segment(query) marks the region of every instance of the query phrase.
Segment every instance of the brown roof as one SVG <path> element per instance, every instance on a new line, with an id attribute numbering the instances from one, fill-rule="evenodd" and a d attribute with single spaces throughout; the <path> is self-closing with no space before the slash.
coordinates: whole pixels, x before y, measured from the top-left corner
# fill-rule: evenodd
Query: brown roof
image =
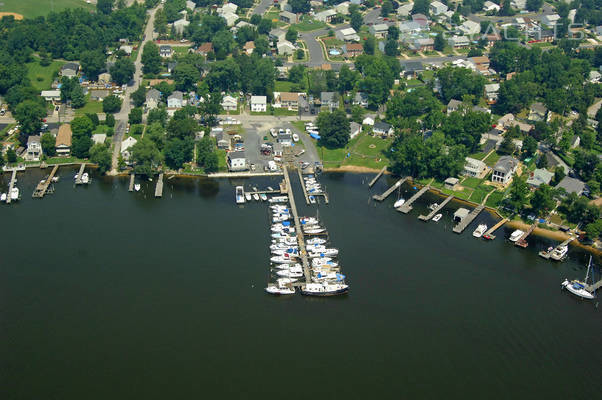
<path id="1" fill-rule="evenodd" d="M 59 127 L 59 128 L 56 139 L 56 146 L 64 145 L 65 146 L 70 147 L 72 143 L 72 133 L 70 124 L 64 124 Z"/>
<path id="2" fill-rule="evenodd" d="M 472 57 L 472 61 L 476 64 L 483 64 L 491 62 L 487 56 L 478 56 L 476 57 Z"/>
<path id="3" fill-rule="evenodd" d="M 332 68 L 331 64 L 327 63 L 321 65 L 320 69 L 321 69 L 325 71 L 333 69 Z"/>
<path id="4" fill-rule="evenodd" d="M 346 45 L 346 50 L 349 52 L 354 52 L 363 51 L 363 45 L 359 43 L 351 43 Z"/>
<path id="5" fill-rule="evenodd" d="M 250 41 L 246 42 L 244 46 L 242 47 L 246 50 L 250 49 L 254 49 L 255 47 L 255 45 L 253 41 Z"/>
<path id="6" fill-rule="evenodd" d="M 283 101 L 289 101 L 287 102 L 294 101 L 298 101 L 299 95 L 298 93 L 288 92 L 281 92 L 280 95 L 280 100 Z"/>
<path id="7" fill-rule="evenodd" d="M 174 80 L 170 79 L 151 79 L 149 82 L 149 86 L 152 86 L 150 87 L 157 85 L 162 82 L 166 82 L 169 84 L 174 84 L 175 82 Z"/>
<path id="8" fill-rule="evenodd" d="M 207 53 L 213 51 L 213 46 L 212 42 L 205 42 L 198 47 L 197 52 L 202 53 Z"/>

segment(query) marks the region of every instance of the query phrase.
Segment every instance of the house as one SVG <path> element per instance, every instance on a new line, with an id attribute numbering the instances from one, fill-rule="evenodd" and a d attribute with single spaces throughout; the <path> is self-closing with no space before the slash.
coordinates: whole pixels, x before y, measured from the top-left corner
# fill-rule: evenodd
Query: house
<path id="1" fill-rule="evenodd" d="M 532 121 L 545 121 L 547 116 L 548 111 L 544 104 L 540 102 L 536 102 L 531 105 L 529 114 L 528 119 Z"/>
<path id="2" fill-rule="evenodd" d="M 286 108 L 290 110 L 296 110 L 298 109 L 299 101 L 299 95 L 298 93 L 288 92 L 280 92 L 279 96 L 278 97 L 280 104 L 282 108 Z"/>
<path id="3" fill-rule="evenodd" d="M 589 81 L 592 83 L 599 83 L 602 77 L 602 75 L 597 71 L 590 71 L 589 76 Z"/>
<path id="4" fill-rule="evenodd" d="M 353 106 L 354 105 L 358 105 L 362 107 L 367 107 L 368 105 L 368 97 L 367 93 L 361 92 L 357 92 L 354 97 L 352 101 Z"/>
<path id="5" fill-rule="evenodd" d="M 430 38 L 417 38 L 412 41 L 408 46 L 410 50 L 417 51 L 433 51 L 434 49 L 434 39 Z"/>
<path id="6" fill-rule="evenodd" d="M 445 179 L 444 184 L 445 188 L 451 190 L 455 190 L 459 182 L 459 179 L 455 177 L 447 177 L 449 178 Z"/>
<path id="7" fill-rule="evenodd" d="M 225 19 L 226 23 L 227 26 L 230 27 L 234 26 L 236 22 L 239 18 L 235 13 L 230 12 L 226 12 L 218 15 Z"/>
<path id="8" fill-rule="evenodd" d="M 462 104 L 462 102 L 454 99 L 451 99 L 448 104 L 447 107 L 447 115 L 449 115 L 454 112 L 458 111 L 460 107 Z"/>
<path id="9" fill-rule="evenodd" d="M 422 31 L 423 27 L 420 23 L 412 21 L 402 21 L 404 22 L 400 22 L 398 28 L 401 34 L 403 35 L 416 34 Z"/>
<path id="10" fill-rule="evenodd" d="M 173 53 L 172 47 L 169 45 L 161 45 L 159 49 L 160 56 L 163 57 L 168 58 L 166 57 L 171 57 Z"/>
<path id="11" fill-rule="evenodd" d="M 404 76 L 407 78 L 415 78 L 419 75 L 418 74 L 425 71 L 425 69 L 421 61 L 409 61 L 404 64 L 402 64 L 403 72 Z"/>
<path id="12" fill-rule="evenodd" d="M 335 11 L 339 14 L 344 15 L 349 15 L 349 9 L 350 3 L 347 1 L 340 3 L 334 7 Z"/>
<path id="13" fill-rule="evenodd" d="M 511 7 L 517 10 L 523 10 L 526 8 L 526 4 L 527 0 L 511 0 Z"/>
<path id="14" fill-rule="evenodd" d="M 180 35 L 183 34 L 184 31 L 187 26 L 190 25 L 190 21 L 187 21 L 187 20 L 183 18 L 173 22 L 173 27 L 176 33 Z"/>
<path id="15" fill-rule="evenodd" d="M 269 33 L 268 37 L 270 42 L 274 41 L 275 40 L 278 42 L 285 41 L 286 39 L 286 33 L 287 32 L 282 29 L 278 28 L 273 28 Z"/>
<path id="16" fill-rule="evenodd" d="M 43 90 L 45 91 L 41 91 L 41 97 L 43 97 L 46 101 L 59 102 L 61 99 L 60 90 Z"/>
<path id="17" fill-rule="evenodd" d="M 342 46 L 343 52 L 345 53 L 346 57 L 351 58 L 356 57 L 362 54 L 363 54 L 363 45 L 360 43 L 349 43 Z"/>
<path id="18" fill-rule="evenodd" d="M 205 58 L 211 52 L 215 51 L 214 50 L 212 42 L 204 42 L 206 43 L 202 43 L 196 50 L 196 53 L 204 56 Z"/>
<path id="19" fill-rule="evenodd" d="M 255 48 L 255 46 L 254 41 L 247 41 L 243 47 L 243 49 L 246 53 L 247 55 L 251 55 L 253 52 Z"/>
<path id="20" fill-rule="evenodd" d="M 277 43 L 277 48 L 278 54 L 285 55 L 291 55 L 295 53 L 296 47 L 290 42 L 285 40 Z"/>
<path id="21" fill-rule="evenodd" d="M 472 36 L 480 33 L 481 28 L 479 23 L 469 20 L 462 22 L 464 23 L 457 28 L 465 35 L 468 36 Z"/>
<path id="22" fill-rule="evenodd" d="M 586 184 L 578 179 L 569 177 L 570 176 L 565 176 L 556 187 L 557 189 L 560 188 L 564 189 L 568 193 L 574 193 L 578 195 L 582 195 L 586 189 Z"/>
<path id="23" fill-rule="evenodd" d="M 580 138 L 578 135 L 573 135 L 573 136 L 570 141 L 570 148 L 574 149 L 580 146 L 581 139 Z"/>
<path id="24" fill-rule="evenodd" d="M 227 158 L 227 163 L 229 171 L 242 171 L 247 169 L 247 162 L 243 151 L 236 151 L 228 153 Z"/>
<path id="25" fill-rule="evenodd" d="M 557 14 L 552 14 L 548 15 L 543 15 L 541 18 L 541 23 L 549 27 L 554 27 L 559 20 L 560 20 L 560 16 Z"/>
<path id="26" fill-rule="evenodd" d="M 131 56 L 131 55 L 133 51 L 133 47 L 129 45 L 123 45 L 119 47 L 119 51 L 123 51 L 127 56 Z"/>
<path id="27" fill-rule="evenodd" d="M 282 11 L 279 15 L 279 20 L 285 23 L 289 24 L 293 24 L 298 22 L 298 19 L 296 14 L 288 11 Z"/>
<path id="28" fill-rule="evenodd" d="M 152 109 L 156 108 L 159 104 L 161 100 L 161 94 L 157 89 L 153 88 L 151 88 L 146 94 L 146 98 L 145 102 L 146 106 L 148 109 Z"/>
<path id="29" fill-rule="evenodd" d="M 224 111 L 236 111 L 238 107 L 238 102 L 236 98 L 229 95 L 227 95 L 222 98 L 221 107 L 222 107 Z"/>
<path id="30" fill-rule="evenodd" d="M 497 42 L 502 40 L 501 35 L 498 33 L 493 33 L 484 36 L 481 38 L 485 38 L 487 41 L 487 45 L 488 47 L 492 47 Z"/>
<path id="31" fill-rule="evenodd" d="M 98 83 L 102 84 L 106 84 L 104 85 L 111 83 L 111 77 L 110 73 L 106 72 L 98 75 Z"/>
<path id="32" fill-rule="evenodd" d="M 27 142 L 27 146 L 24 158 L 27 161 L 39 161 L 42 154 L 41 139 L 41 135 L 29 135 Z"/>
<path id="33" fill-rule="evenodd" d="M 498 98 L 498 94 L 500 87 L 500 85 L 496 83 L 491 83 L 493 84 L 486 84 L 484 88 L 485 92 L 485 98 L 486 96 L 488 102 L 492 103 L 496 102 Z"/>
<path id="34" fill-rule="evenodd" d="M 539 168 L 534 170 L 534 171 L 530 173 L 526 183 L 533 187 L 538 187 L 543 184 L 549 185 L 550 182 L 554 176 L 554 173 L 550 172 L 545 169 Z"/>
<path id="35" fill-rule="evenodd" d="M 338 94 L 335 92 L 322 92 L 320 97 L 321 105 L 322 108 L 327 108 L 331 110 L 335 109 L 339 107 L 339 101 Z"/>
<path id="36" fill-rule="evenodd" d="M 400 5 L 399 6 L 397 10 L 397 14 L 400 16 L 406 17 L 410 15 L 414 5 L 413 1 L 409 3 Z"/>
<path id="37" fill-rule="evenodd" d="M 70 149 L 72 142 L 72 133 L 70 124 L 62 124 L 59 128 L 56 138 L 55 149 L 58 156 L 62 156 L 67 157 L 70 155 Z"/>
<path id="38" fill-rule="evenodd" d="M 130 136 L 124 140 L 122 141 L 121 146 L 120 152 L 122 157 L 125 161 L 129 161 L 131 156 L 131 149 L 137 142 L 137 141 L 134 137 Z"/>
<path id="39" fill-rule="evenodd" d="M 494 3 L 491 1 L 485 1 L 483 4 L 483 11 L 488 12 L 499 12 L 501 8 L 500 7 L 498 4 Z"/>
<path id="40" fill-rule="evenodd" d="M 174 70 L 177 65 L 177 62 L 175 61 L 171 61 L 167 63 L 167 72 L 171 74 Z"/>
<path id="41" fill-rule="evenodd" d="M 109 90 L 100 90 L 94 89 L 89 91 L 91 101 L 92 100 L 99 101 L 103 101 L 104 99 L 110 95 L 110 94 Z"/>
<path id="42" fill-rule="evenodd" d="M 511 156 L 502 156 L 493 167 L 492 182 L 499 183 L 504 185 L 508 183 L 512 178 L 517 169 L 519 164 L 518 160 Z"/>
<path id="43" fill-rule="evenodd" d="M 362 126 L 359 124 L 355 122 L 351 122 L 350 125 L 350 132 L 349 139 L 352 139 L 356 137 L 362 130 Z"/>
<path id="44" fill-rule="evenodd" d="M 168 108 L 180 108 L 184 106 L 183 93 L 180 91 L 174 91 L 167 99 Z"/>
<path id="45" fill-rule="evenodd" d="M 384 24 L 373 24 L 369 29 L 370 33 L 376 37 L 378 39 L 383 39 L 387 37 L 388 33 L 388 25 Z"/>
<path id="46" fill-rule="evenodd" d="M 193 11 L 194 11 L 196 7 L 196 3 L 190 0 L 187 0 L 186 3 L 186 9 Z"/>
<path id="47" fill-rule="evenodd" d="M 96 134 L 92 135 L 92 142 L 95 144 L 104 144 L 106 140 L 107 136 L 107 135 L 103 133 L 98 133 L 100 134 Z"/>
<path id="48" fill-rule="evenodd" d="M 362 122 L 363 125 L 372 126 L 376 123 L 372 117 L 366 117 Z"/>
<path id="49" fill-rule="evenodd" d="M 216 144 L 218 149 L 229 150 L 230 150 L 231 146 L 231 139 L 229 135 L 225 133 L 219 131 L 216 135 Z"/>
<path id="50" fill-rule="evenodd" d="M 217 9 L 217 13 L 219 14 L 222 14 L 227 12 L 236 13 L 237 9 L 238 9 L 238 5 L 229 2 L 225 4 L 222 7 Z"/>
<path id="51" fill-rule="evenodd" d="M 417 14 L 412 14 L 412 21 L 415 22 L 419 23 L 423 28 L 424 29 L 428 30 L 429 22 L 428 17 L 425 15 L 421 13 L 415 13 Z"/>
<path id="52" fill-rule="evenodd" d="M 350 27 L 350 28 L 341 29 L 337 31 L 336 30 L 335 37 L 338 39 L 347 42 L 356 42 L 360 41 L 360 37 L 354 29 Z"/>
<path id="53" fill-rule="evenodd" d="M 481 177 L 487 169 L 487 165 L 483 161 L 468 157 L 465 157 L 465 163 L 463 173 L 465 175 L 473 177 Z"/>
<path id="54" fill-rule="evenodd" d="M 493 128 L 485 133 L 481 135 L 480 143 L 486 143 L 485 149 L 488 151 L 497 150 L 501 144 L 503 140 L 503 131 L 497 128 Z"/>
<path id="55" fill-rule="evenodd" d="M 334 9 L 328 9 L 315 14 L 314 18 L 318 21 L 322 22 L 329 23 L 336 17 L 337 13 Z"/>
<path id="56" fill-rule="evenodd" d="M 448 6 L 438 1 L 433 1 L 432 3 L 431 1 L 429 8 L 431 16 L 432 15 L 436 16 L 444 13 L 448 11 Z"/>
<path id="57" fill-rule="evenodd" d="M 486 56 L 477 56 L 475 57 L 471 57 L 470 60 L 477 68 L 478 69 L 483 68 L 488 69 L 490 65 L 490 61 L 488 57 Z"/>
<path id="58" fill-rule="evenodd" d="M 267 97 L 265 96 L 251 96 L 251 100 L 250 105 L 252 113 L 253 112 L 266 112 L 267 110 Z"/>
<path id="59" fill-rule="evenodd" d="M 383 122 L 375 122 L 373 126 L 373 133 L 378 135 L 384 138 L 393 135 L 394 131 L 391 125 L 387 123 Z"/>
<path id="60" fill-rule="evenodd" d="M 470 46 L 470 40 L 465 36 L 453 36 L 448 39 L 448 44 L 452 47 L 457 49 L 461 48 L 465 48 Z"/>
<path id="61" fill-rule="evenodd" d="M 60 72 L 61 76 L 72 77 L 78 76 L 77 75 L 79 71 L 79 64 L 72 62 L 68 62 L 62 66 Z"/>

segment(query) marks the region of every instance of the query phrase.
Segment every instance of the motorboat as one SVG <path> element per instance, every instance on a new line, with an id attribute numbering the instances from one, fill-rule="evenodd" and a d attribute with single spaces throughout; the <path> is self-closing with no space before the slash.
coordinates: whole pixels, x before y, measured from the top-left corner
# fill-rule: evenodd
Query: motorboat
<path id="1" fill-rule="evenodd" d="M 280 286 L 284 286 L 297 281 L 297 279 L 295 278 L 278 278 L 277 281 L 277 285 Z"/>
<path id="2" fill-rule="evenodd" d="M 273 239 L 290 238 L 291 236 L 289 233 L 285 232 L 274 232 L 276 233 L 272 233 L 271 236 Z"/>
<path id="3" fill-rule="evenodd" d="M 316 200 L 314 196 L 312 195 L 310 195 L 309 198 L 310 203 L 312 204 L 316 204 Z"/>
<path id="4" fill-rule="evenodd" d="M 293 273 L 303 273 L 303 267 L 299 264 L 290 264 L 292 265 L 283 264 L 281 265 L 285 267 L 278 268 L 281 270 L 286 270 Z"/>
<path id="5" fill-rule="evenodd" d="M 267 195 L 265 193 L 261 193 L 260 195 L 260 199 L 263 201 L 266 201 L 267 199 Z"/>
<path id="6" fill-rule="evenodd" d="M 563 260 L 566 256 L 568 252 L 568 246 L 561 246 L 553 250 L 550 256 L 553 260 L 559 261 Z"/>
<path id="7" fill-rule="evenodd" d="M 509 238 L 510 241 L 512 242 L 516 242 L 521 238 L 524 233 L 524 231 L 518 229 L 514 231 L 513 231 Z"/>
<path id="8" fill-rule="evenodd" d="M 303 272 L 293 272 L 289 270 L 280 270 L 275 273 L 279 276 L 290 278 L 298 278 L 303 276 Z"/>
<path id="9" fill-rule="evenodd" d="M 299 270 L 296 267 L 303 268 L 300 266 L 302 265 L 297 263 L 295 264 L 278 264 L 274 265 L 274 268 L 282 270 L 285 269 L 289 269 L 295 267 L 295 270 Z"/>
<path id="10" fill-rule="evenodd" d="M 324 228 L 317 227 L 319 228 L 312 228 L 310 227 L 309 229 L 305 229 L 304 232 L 304 233 L 308 235 L 319 234 L 320 234 L 326 231 L 325 230 Z"/>
<path id="11" fill-rule="evenodd" d="M 54 183 L 58 182 L 60 178 L 59 176 L 54 176 L 51 181 Z"/>
<path id="12" fill-rule="evenodd" d="M 484 234 L 487 229 L 487 225 L 485 224 L 479 224 L 473 233 L 473 237 L 479 238 Z"/>
<path id="13" fill-rule="evenodd" d="M 271 254 L 283 256 L 288 255 L 289 257 L 294 256 L 298 256 L 299 252 L 297 248 L 296 248 L 288 247 L 290 248 L 280 249 L 275 249 L 271 250 Z"/>
<path id="14" fill-rule="evenodd" d="M 241 204 L 245 203 L 244 190 L 243 186 L 236 186 L 236 202 L 237 204 Z"/>
<path id="15" fill-rule="evenodd" d="M 274 256 L 270 258 L 271 263 L 284 264 L 290 264 L 295 263 L 296 256 L 290 256 L 287 254 L 284 255 Z"/>
<path id="16" fill-rule="evenodd" d="M 18 188 L 17 187 L 13 187 L 10 193 L 11 202 L 12 201 L 19 200 L 20 196 L 20 193 Z"/>
<path id="17" fill-rule="evenodd" d="M 266 292 L 273 295 L 290 295 L 295 294 L 295 290 L 293 287 L 289 287 L 277 285 L 268 285 L 265 289 Z"/>
<path id="18" fill-rule="evenodd" d="M 81 182 L 84 184 L 88 184 L 89 182 L 89 174 L 86 172 L 85 171 L 82 175 Z"/>
<path id="19" fill-rule="evenodd" d="M 323 257 L 325 258 L 316 258 L 312 259 L 312 266 L 315 267 L 320 267 L 324 266 L 333 267 L 337 267 L 338 263 L 327 257 Z"/>
<path id="20" fill-rule="evenodd" d="M 345 284 L 341 283 L 307 283 L 301 287 L 301 294 L 309 296 L 330 296 L 343 294 L 348 292 L 349 286 Z"/>
<path id="21" fill-rule="evenodd" d="M 309 217 L 304 217 L 300 218 L 300 223 L 303 225 L 317 225 L 319 222 L 317 218 Z"/>
<path id="22" fill-rule="evenodd" d="M 324 249 L 317 252 L 311 252 L 309 255 L 310 258 L 317 258 L 330 257 L 338 255 L 339 252 L 338 249 L 332 248 L 326 248 L 328 249 Z"/>
<path id="23" fill-rule="evenodd" d="M 7 198 L 7 194 L 5 193 L 1 193 L 0 196 L 0 201 L 5 202 Z"/>
<path id="24" fill-rule="evenodd" d="M 437 222 L 442 218 L 442 214 L 440 213 L 438 214 L 437 214 L 431 219 L 435 222 Z"/>
<path id="25" fill-rule="evenodd" d="M 269 186 L 266 188 L 270 191 L 271 191 L 275 190 L 270 186 Z"/>
<path id="26" fill-rule="evenodd" d="M 140 184 L 136 184 L 135 183 L 134 188 L 136 192 L 140 191 L 141 186 Z"/>
<path id="27" fill-rule="evenodd" d="M 249 193 L 245 193 L 245 200 L 247 201 L 251 201 L 252 199 L 252 195 Z"/>
<path id="28" fill-rule="evenodd" d="M 299 141 L 299 137 L 298 134 L 294 133 L 292 136 L 292 138 L 294 142 L 298 142 Z"/>
<path id="29" fill-rule="evenodd" d="M 428 209 L 432 211 L 438 208 L 439 207 L 438 203 L 434 203 L 430 205 L 429 204 Z"/>
<path id="30" fill-rule="evenodd" d="M 588 285 L 587 281 L 588 281 L 590 271 L 592 264 L 592 257 L 590 257 L 587 270 L 586 275 L 583 281 L 575 280 L 569 281 L 566 279 L 562 282 L 561 286 L 566 289 L 573 294 L 584 299 L 595 299 L 595 294 L 588 291 L 586 288 Z"/>
<path id="31" fill-rule="evenodd" d="M 393 207 L 395 208 L 399 208 L 400 207 L 405 203 L 405 199 L 401 198 L 395 202 Z"/>
<path id="32" fill-rule="evenodd" d="M 253 199 L 253 200 L 258 201 L 260 200 L 259 194 L 255 193 L 252 195 Z"/>
<path id="33" fill-rule="evenodd" d="M 317 245 L 324 244 L 328 241 L 326 239 L 318 238 L 317 237 L 315 238 L 307 239 L 306 244 L 311 245 Z"/>
<path id="34" fill-rule="evenodd" d="M 287 202 L 288 200 L 288 196 L 275 196 L 270 199 L 269 200 L 270 203 L 280 203 Z"/>

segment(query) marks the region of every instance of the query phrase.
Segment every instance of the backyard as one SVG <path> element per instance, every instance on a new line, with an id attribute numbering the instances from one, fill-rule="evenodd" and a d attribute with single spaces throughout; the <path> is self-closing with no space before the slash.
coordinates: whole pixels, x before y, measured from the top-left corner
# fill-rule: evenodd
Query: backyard
<path id="1" fill-rule="evenodd" d="M 30 0 L 2 0 L 0 4 L 2 5 L 0 12 L 12 12 L 20 14 L 28 18 L 32 18 L 40 16 L 44 16 L 53 11 L 57 12 L 67 8 L 83 8 L 89 10 L 93 10 L 96 8 L 94 4 L 88 4 L 82 0 L 54 0 L 50 1 Z"/>
<path id="2" fill-rule="evenodd" d="M 37 57 L 34 61 L 26 64 L 27 70 L 27 76 L 35 88 L 40 91 L 50 89 L 54 76 L 58 75 L 58 72 L 65 62 L 57 61 L 53 61 L 47 66 L 41 66 Z"/>

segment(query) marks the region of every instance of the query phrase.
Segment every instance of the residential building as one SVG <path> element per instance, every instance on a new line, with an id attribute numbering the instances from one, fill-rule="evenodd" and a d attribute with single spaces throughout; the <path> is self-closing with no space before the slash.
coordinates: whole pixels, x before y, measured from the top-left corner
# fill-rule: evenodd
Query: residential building
<path id="1" fill-rule="evenodd" d="M 230 27 L 234 26 L 236 22 L 239 18 L 235 13 L 230 12 L 226 12 L 224 13 L 219 15 L 226 20 L 226 23 L 228 27 Z"/>
<path id="2" fill-rule="evenodd" d="M 465 35 L 468 36 L 472 36 L 480 33 L 481 28 L 479 23 L 469 20 L 467 20 L 461 25 L 457 28 Z"/>
<path id="3" fill-rule="evenodd" d="M 540 102 L 536 102 L 531 105 L 529 114 L 528 119 L 532 121 L 546 121 L 548 112 L 547 108 L 544 104 Z"/>
<path id="4" fill-rule="evenodd" d="M 586 184 L 578 179 L 567 176 L 565 176 L 556 187 L 557 189 L 560 188 L 564 189 L 568 193 L 574 193 L 578 195 L 582 195 L 586 189 Z"/>
<path id="5" fill-rule="evenodd" d="M 339 101 L 338 94 L 335 92 L 322 92 L 320 97 L 321 103 L 321 107 L 330 109 L 330 111 L 339 107 Z"/>
<path id="6" fill-rule="evenodd" d="M 212 42 L 204 42 L 206 43 L 202 43 L 196 50 L 196 53 L 205 56 L 203 57 L 207 57 L 208 53 L 212 52 L 214 51 Z"/>
<path id="7" fill-rule="evenodd" d="M 373 118 L 368 116 L 369 117 L 365 117 L 362 122 L 363 125 L 372 126 L 374 126 L 375 122 Z"/>
<path id="8" fill-rule="evenodd" d="M 173 22 L 173 26 L 176 33 L 180 35 L 183 34 L 184 31 L 187 26 L 190 25 L 190 21 L 187 21 L 187 20 L 183 18 Z"/>
<path id="9" fill-rule="evenodd" d="M 59 102 L 61 99 L 60 90 L 43 90 L 45 91 L 41 91 L 41 97 L 43 97 L 46 101 Z"/>
<path id="10" fill-rule="evenodd" d="M 337 39 L 347 42 L 359 42 L 360 38 L 356 31 L 352 28 L 351 27 L 349 28 L 341 29 L 337 31 L 336 31 L 335 35 Z"/>
<path id="11" fill-rule="evenodd" d="M 339 14 L 344 15 L 349 15 L 349 7 L 350 3 L 347 1 L 340 3 L 334 7 L 335 11 Z"/>
<path id="12" fill-rule="evenodd" d="M 231 146 L 231 139 L 229 135 L 223 132 L 218 132 L 216 135 L 216 144 L 218 149 L 226 150 L 230 150 Z"/>
<path id="13" fill-rule="evenodd" d="M 265 96 L 251 96 L 251 100 L 250 105 L 252 113 L 253 112 L 266 112 L 267 110 L 267 97 Z"/>
<path id="14" fill-rule="evenodd" d="M 297 110 L 299 103 L 299 93 L 289 92 L 280 92 L 277 98 L 282 108 L 286 108 L 290 110 Z"/>
<path id="15" fill-rule="evenodd" d="M 227 163 L 229 171 L 242 171 L 247 169 L 247 162 L 243 151 L 234 151 L 227 154 Z"/>
<path id="16" fill-rule="evenodd" d="M 502 39 L 500 34 L 498 33 L 493 33 L 485 36 L 485 38 L 487 41 L 487 45 L 488 47 L 492 47 L 494 44 Z"/>
<path id="17" fill-rule="evenodd" d="M 362 125 L 359 124 L 355 122 L 351 122 L 350 125 L 350 134 L 349 139 L 352 139 L 356 137 L 362 130 Z"/>
<path id="18" fill-rule="evenodd" d="M 186 3 L 186 9 L 188 9 L 192 11 L 194 11 L 196 7 L 196 3 L 190 0 L 187 0 Z"/>
<path id="19" fill-rule="evenodd" d="M 238 107 L 238 102 L 236 98 L 232 96 L 228 95 L 224 95 L 222 99 L 221 105 L 224 111 L 236 111 Z"/>
<path id="20" fill-rule="evenodd" d="M 373 126 L 373 133 L 382 137 L 387 137 L 393 135 L 394 131 L 391 125 L 387 123 L 383 122 L 375 122 Z"/>
<path id="21" fill-rule="evenodd" d="M 104 99 L 110 95 L 110 94 L 109 90 L 100 90 L 94 89 L 89 91 L 90 97 L 91 100 L 100 101 L 104 100 Z"/>
<path id="22" fill-rule="evenodd" d="M 415 78 L 417 77 L 419 73 L 423 72 L 426 70 L 424 67 L 423 63 L 419 61 L 408 61 L 402 64 L 403 73 L 406 78 Z"/>
<path id="23" fill-rule="evenodd" d="M 501 8 L 500 7 L 498 4 L 494 3 L 491 1 L 485 1 L 483 5 L 483 11 L 488 12 L 499 12 Z"/>
<path id="24" fill-rule="evenodd" d="M 530 173 L 526 183 L 533 187 L 538 187 L 543 184 L 549 185 L 550 182 L 554 176 L 554 173 L 550 172 L 545 169 L 539 168 L 534 170 L 534 171 Z"/>
<path id="25" fill-rule="evenodd" d="M 373 24 L 369 29 L 370 33 L 379 39 L 383 39 L 387 37 L 388 33 L 388 25 L 384 24 Z"/>
<path id="26" fill-rule="evenodd" d="M 357 92 L 354 97 L 352 101 L 353 106 L 354 105 L 358 105 L 362 107 L 367 107 L 368 105 L 368 97 L 367 93 L 361 92 Z"/>
<path id="27" fill-rule="evenodd" d="M 129 45 L 123 45 L 119 47 L 119 50 L 124 52 L 127 56 L 131 56 L 131 55 L 133 51 L 133 47 Z"/>
<path id="28" fill-rule="evenodd" d="M 445 179 L 444 184 L 445 188 L 451 190 L 456 190 L 457 186 L 459 183 L 459 179 L 455 177 L 447 177 L 449 178 Z M 460 208 L 454 214 L 454 220 L 456 216 L 456 213 L 458 213 L 458 215 L 464 215 L 463 219 L 467 214 L 465 216 L 464 214 L 461 210 L 465 210 L 464 208 Z"/>
<path id="29" fill-rule="evenodd" d="M 412 21 L 401 21 L 403 22 L 399 22 L 399 26 L 398 27 L 401 35 L 405 35 L 414 34 L 420 33 L 424 28 L 420 23 Z"/>
<path id="30" fill-rule="evenodd" d="M 107 136 L 107 135 L 103 133 L 98 133 L 100 134 L 93 134 L 92 137 L 92 142 L 95 144 L 104 144 L 106 140 Z"/>
<path id="31" fill-rule="evenodd" d="M 111 82 L 111 77 L 110 73 L 106 72 L 98 75 L 98 83 L 103 84 L 110 84 Z"/>
<path id="32" fill-rule="evenodd" d="M 177 62 L 175 61 L 171 61 L 167 63 L 167 72 L 171 74 L 174 70 L 177 65 Z"/>
<path id="33" fill-rule="evenodd" d="M 448 11 L 448 6 L 438 1 L 434 1 L 429 4 L 430 14 L 436 16 L 444 13 Z"/>
<path id="34" fill-rule="evenodd" d="M 434 39 L 430 38 L 417 38 L 412 41 L 408 46 L 410 50 L 417 51 L 433 51 L 434 49 Z"/>
<path id="35" fill-rule="evenodd" d="M 77 75 L 79 71 L 79 64 L 72 62 L 68 62 L 62 66 L 60 72 L 61 76 L 72 77 L 78 76 Z"/>
<path id="36" fill-rule="evenodd" d="M 498 94 L 500 87 L 501 86 L 497 83 L 494 83 L 490 84 L 486 84 L 485 87 L 485 98 L 486 96 L 488 103 L 492 103 L 496 102 L 498 98 Z"/>
<path id="37" fill-rule="evenodd" d="M 120 152 L 122 157 L 126 162 L 130 160 L 131 154 L 131 149 L 138 141 L 134 137 L 130 136 L 124 140 L 122 141 L 121 146 Z"/>
<path id="38" fill-rule="evenodd" d="M 548 15 L 543 15 L 541 18 L 541 23 L 549 27 L 554 27 L 559 20 L 560 20 L 560 16 L 557 14 L 552 14 Z"/>
<path id="39" fill-rule="evenodd" d="M 70 150 L 72 142 L 72 133 L 70 124 L 64 124 L 59 127 L 58 132 L 56 138 L 55 149 L 58 156 L 62 156 L 67 157 L 70 155 Z"/>
<path id="40" fill-rule="evenodd" d="M 478 56 L 474 57 L 471 57 L 470 60 L 477 68 L 478 69 L 481 67 L 487 69 L 488 69 L 490 65 L 490 61 L 488 57 L 486 56 Z"/>
<path id="41" fill-rule="evenodd" d="M 464 166 L 463 174 L 468 176 L 475 177 L 481 177 L 487 170 L 487 165 L 483 161 L 468 157 L 466 157 L 465 160 L 466 162 Z"/>
<path id="42" fill-rule="evenodd" d="M 345 55 L 349 58 L 357 57 L 359 55 L 363 54 L 363 45 L 360 43 L 348 43 L 344 45 L 343 44 L 342 48 Z"/>
<path id="43" fill-rule="evenodd" d="M 458 111 L 460 107 L 462 104 L 462 102 L 454 99 L 451 99 L 447 105 L 447 115 L 449 115 L 454 112 Z"/>
<path id="44" fill-rule="evenodd" d="M 468 38 L 465 36 L 453 36 L 448 39 L 448 44 L 452 47 L 457 49 L 461 48 L 465 48 L 470 46 L 470 42 Z"/>
<path id="45" fill-rule="evenodd" d="M 180 91 L 174 91 L 167 99 L 168 108 L 180 108 L 184 106 L 183 93 Z"/>
<path id="46" fill-rule="evenodd" d="M 296 49 L 296 48 L 291 42 L 284 40 L 286 41 L 281 41 L 277 43 L 277 48 L 278 54 L 283 55 L 293 55 Z"/>
<path id="47" fill-rule="evenodd" d="M 511 7 L 517 10 L 525 10 L 527 0 L 511 0 Z"/>
<path id="48" fill-rule="evenodd" d="M 169 45 L 161 45 L 159 48 L 159 52 L 161 57 L 168 58 L 166 57 L 171 57 L 173 53 L 172 47 Z"/>
<path id="49" fill-rule="evenodd" d="M 156 89 L 155 88 L 151 88 L 146 94 L 146 99 L 145 103 L 147 108 L 149 109 L 153 109 L 157 107 L 160 104 L 161 100 L 161 93 Z"/>
<path id="50" fill-rule="evenodd" d="M 298 22 L 297 15 L 294 13 L 287 11 L 282 11 L 279 15 L 279 20 L 285 23 L 292 24 L 296 23 Z"/>
<path id="51" fill-rule="evenodd" d="M 332 19 L 336 17 L 337 13 L 334 9 L 328 9 L 315 14 L 314 18 L 319 21 L 322 22 L 329 23 L 333 20 Z"/>
<path id="52" fill-rule="evenodd" d="M 271 42 L 275 40 L 279 42 L 285 41 L 286 39 L 286 33 L 287 32 L 282 29 L 278 28 L 275 28 L 270 31 L 268 36 L 270 41 Z"/>
<path id="53" fill-rule="evenodd" d="M 409 2 L 411 3 L 400 4 L 397 10 L 397 14 L 400 16 L 406 17 L 410 15 L 413 8 L 414 4 L 413 2 Z"/>
<path id="54" fill-rule="evenodd" d="M 247 41 L 243 47 L 243 49 L 247 55 L 251 55 L 253 52 L 255 48 L 255 46 L 254 41 Z"/>
<path id="55" fill-rule="evenodd" d="M 412 21 L 415 22 L 419 23 L 423 28 L 423 29 L 428 30 L 429 22 L 428 18 L 426 15 L 419 13 L 417 13 L 412 15 Z"/>
<path id="56" fill-rule="evenodd" d="M 39 161 L 42 155 L 41 139 L 41 135 L 32 135 L 28 136 L 26 152 L 23 158 L 27 161 Z"/>
<path id="57" fill-rule="evenodd" d="M 511 156 L 502 156 L 498 161 L 493 168 L 492 181 L 498 183 L 505 185 L 511 180 L 518 167 L 519 161 Z"/>

